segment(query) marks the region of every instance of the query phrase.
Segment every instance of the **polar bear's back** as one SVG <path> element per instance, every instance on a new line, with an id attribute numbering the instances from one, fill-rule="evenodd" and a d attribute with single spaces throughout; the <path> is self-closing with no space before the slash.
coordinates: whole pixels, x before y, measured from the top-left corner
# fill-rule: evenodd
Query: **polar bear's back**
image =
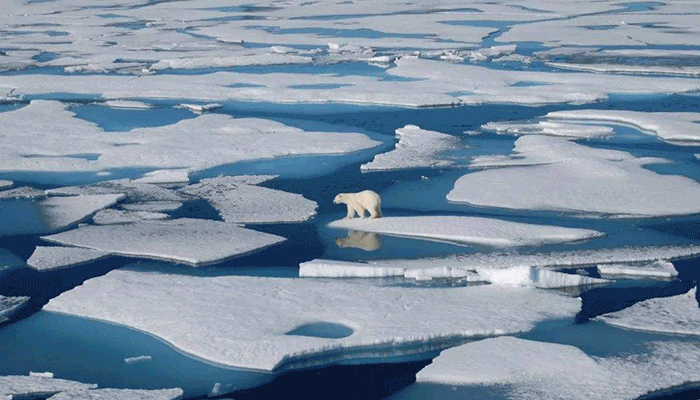
<path id="1" fill-rule="evenodd" d="M 375 192 L 371 190 L 365 190 L 354 194 L 356 199 L 361 205 L 367 208 L 373 207 L 381 205 L 381 199 L 379 195 Z"/>

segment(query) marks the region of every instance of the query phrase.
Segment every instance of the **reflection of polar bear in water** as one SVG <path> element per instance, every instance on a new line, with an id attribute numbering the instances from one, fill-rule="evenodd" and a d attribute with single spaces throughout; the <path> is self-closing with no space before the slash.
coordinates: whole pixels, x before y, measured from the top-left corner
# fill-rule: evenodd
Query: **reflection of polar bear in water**
<path id="1" fill-rule="evenodd" d="M 333 202 L 336 204 L 345 203 L 347 206 L 347 214 L 346 219 L 353 219 L 356 213 L 363 219 L 365 211 L 369 211 L 370 218 L 374 219 L 382 216 L 381 209 L 381 201 L 380 197 L 375 191 L 368 190 L 356 193 L 341 193 L 336 196 Z"/>
<path id="2" fill-rule="evenodd" d="M 369 252 L 376 250 L 381 247 L 381 241 L 378 234 L 371 232 L 351 231 L 348 232 L 348 236 L 344 238 L 336 238 L 335 241 L 337 246 L 341 248 L 348 248 L 346 247 L 358 248 Z"/>

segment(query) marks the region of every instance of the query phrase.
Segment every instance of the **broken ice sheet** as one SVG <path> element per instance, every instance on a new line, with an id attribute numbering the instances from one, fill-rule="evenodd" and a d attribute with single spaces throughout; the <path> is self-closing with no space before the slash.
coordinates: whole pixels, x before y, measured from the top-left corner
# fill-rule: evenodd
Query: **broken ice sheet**
<path id="1" fill-rule="evenodd" d="M 343 359 L 380 359 L 390 353 L 394 356 L 403 354 L 402 348 L 410 349 L 406 355 L 438 348 L 456 340 L 527 331 L 539 322 L 556 318 L 572 318 L 580 310 L 580 300 L 534 289 L 491 285 L 465 288 L 440 288 L 429 290 L 414 288 L 379 287 L 335 282 L 318 282 L 311 280 L 224 276 L 216 277 L 201 277 L 121 270 L 115 270 L 104 276 L 92 279 L 52 300 L 45 306 L 46 310 L 122 324 L 157 336 L 184 352 L 212 362 L 230 366 L 280 371 L 288 369 L 337 362 Z M 321 333 L 300 336 L 292 333 L 295 329 L 317 323 L 329 323 L 344 326 L 342 337 L 330 338 Z M 249 318 L 251 307 L 255 309 L 255 318 Z"/>
<path id="2" fill-rule="evenodd" d="M 173 389 L 146 390 L 140 389 L 100 389 L 76 391 L 65 391 L 50 397 L 49 400 L 178 400 L 182 399 L 183 393 L 182 389 L 177 388 Z"/>
<path id="3" fill-rule="evenodd" d="M 525 135 L 543 135 L 558 136 L 576 138 L 591 138 L 611 136 L 615 133 L 612 128 L 605 126 L 580 124 L 563 122 L 546 120 L 531 122 L 492 122 L 482 125 L 482 129 L 500 134 Z"/>
<path id="4" fill-rule="evenodd" d="M 637 330 L 658 332 L 670 334 L 691 335 L 700 335 L 700 303 L 696 294 L 697 288 L 693 288 L 686 293 L 676 296 L 650 299 L 642 301 L 622 310 L 597 317 L 608 324 L 620 327 Z"/>
<path id="5" fill-rule="evenodd" d="M 316 215 L 317 203 L 298 194 L 256 186 L 255 177 L 242 177 L 233 176 L 204 179 L 197 184 L 180 189 L 184 193 L 206 199 L 217 210 L 224 221 L 247 224 L 264 223 L 299 222 L 305 221 Z M 263 177 L 264 181 L 270 177 Z"/>
<path id="6" fill-rule="evenodd" d="M 652 262 L 619 264 L 603 264 L 597 266 L 598 272 L 603 276 L 609 277 L 614 276 L 619 276 L 630 277 L 639 279 L 652 278 L 663 278 L 668 279 L 676 277 L 678 273 L 672 262 L 660 259 Z"/>
<path id="7" fill-rule="evenodd" d="M 42 238 L 50 242 L 71 246 L 83 247 L 110 253 L 133 257 L 171 261 L 188 264 L 195 267 L 219 262 L 271 246 L 285 240 L 278 236 L 251 230 L 229 223 L 208 220 L 183 218 L 169 221 L 146 221 L 120 225 L 86 226 Z"/>
<path id="8" fill-rule="evenodd" d="M 416 216 L 412 217 L 385 217 L 374 219 L 363 218 L 336 220 L 330 223 L 328 227 L 337 228 L 342 228 L 400 236 L 405 236 L 433 240 L 469 244 L 480 244 L 498 247 L 518 246 L 568 242 L 594 238 L 602 236 L 601 232 L 591 230 L 521 223 L 489 218 L 454 216 Z"/>
<path id="9" fill-rule="evenodd" d="M 69 267 L 95 261 L 110 255 L 109 253 L 85 248 L 64 247 L 54 246 L 37 246 L 33 253 L 27 261 L 28 266 L 40 271 L 45 271 Z"/>
<path id="10" fill-rule="evenodd" d="M 29 300 L 29 297 L 19 296 L 21 297 L 8 297 L 0 295 L 0 323 L 7 321 L 9 318 Z M 2 394 L 0 389 L 0 394 Z"/>
<path id="11" fill-rule="evenodd" d="M 105 209 L 97 212 L 92 218 L 93 222 L 98 225 L 104 225 L 123 224 L 135 222 L 154 220 L 165 220 L 171 217 L 165 213 L 146 211 L 131 211 L 127 210 Z"/>
<path id="12" fill-rule="evenodd" d="M 9 395 L 13 398 L 44 398 L 64 391 L 73 390 L 83 390 L 94 389 L 98 386 L 94 384 L 88 384 L 60 379 L 48 378 L 37 376 L 0 376 L 0 395 Z"/>

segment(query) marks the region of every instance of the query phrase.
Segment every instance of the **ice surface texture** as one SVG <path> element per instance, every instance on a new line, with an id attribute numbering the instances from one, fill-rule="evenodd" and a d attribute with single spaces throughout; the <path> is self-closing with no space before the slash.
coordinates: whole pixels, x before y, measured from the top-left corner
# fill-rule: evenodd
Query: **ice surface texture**
<path id="1" fill-rule="evenodd" d="M 655 260 L 657 261 L 644 263 L 612 264 L 598 265 L 597 268 L 601 275 L 612 276 L 620 275 L 630 277 L 636 277 L 642 279 L 646 277 L 669 278 L 677 277 L 678 273 L 674 266 L 671 262 L 663 260 Z"/>
<path id="2" fill-rule="evenodd" d="M 461 177 L 447 196 L 448 201 L 470 203 L 475 205 L 516 209 L 554 210 L 580 213 L 646 217 L 700 213 L 700 185 L 694 180 L 680 176 L 658 174 L 642 167 L 647 164 L 666 161 L 652 158 L 636 158 L 626 152 L 591 148 L 559 138 L 540 136 L 523 136 L 516 141 L 515 156 L 503 158 L 484 158 L 475 160 L 474 164 L 480 166 L 502 166 L 507 167 L 474 172 Z"/>
<path id="3" fill-rule="evenodd" d="M 488 218 L 452 216 L 418 216 L 414 217 L 386 217 L 372 220 L 363 219 L 340 220 L 331 222 L 329 226 L 333 228 L 342 228 L 393 235 L 462 243 L 479 244 L 499 247 L 533 245 L 539 244 L 568 242 L 599 237 L 602 233 L 590 230 L 520 223 Z"/>
<path id="4" fill-rule="evenodd" d="M 8 297 L 0 295 L 0 323 L 4 322 L 10 318 L 14 312 L 20 308 L 25 303 L 29 300 L 29 297 Z"/>
<path id="5" fill-rule="evenodd" d="M 65 245 L 88 248 L 103 252 L 129 256 L 173 261 L 196 266 L 210 264 L 267 247 L 285 240 L 281 237 L 251 230 L 229 223 L 207 220 L 183 218 L 169 221 L 147 221 L 121 225 L 86 226 L 54 235 L 43 237 L 44 240 Z"/>
<path id="6" fill-rule="evenodd" d="M 16 396 L 20 398 L 44 398 L 60 392 L 71 390 L 84 390 L 93 389 L 98 386 L 94 384 L 89 384 L 59 379 L 48 378 L 37 376 L 0 376 L 0 395 L 7 395 Z"/>
<path id="7" fill-rule="evenodd" d="M 305 280 L 224 276 L 220 277 L 200 277 L 116 270 L 104 276 L 92 279 L 52 300 L 45 309 L 124 325 L 153 334 L 185 352 L 216 363 L 232 366 L 269 370 L 325 363 L 344 358 L 373 357 L 400 352 L 401 347 L 412 353 L 419 349 L 433 349 L 460 339 L 527 331 L 540 321 L 555 318 L 571 318 L 580 310 L 580 300 L 527 288 L 505 288 L 493 285 L 478 287 L 437 289 L 397 288 Z M 355 333 L 342 339 L 329 339 L 285 334 L 303 325 L 316 322 L 338 323 L 350 327 Z"/>
<path id="8" fill-rule="evenodd" d="M 109 253 L 90 249 L 53 246 L 49 247 L 43 246 L 37 246 L 30 258 L 27 260 L 27 264 L 31 267 L 38 270 L 43 271 L 58 269 L 96 261 L 109 255 Z"/>
<path id="9" fill-rule="evenodd" d="M 598 317 L 607 323 L 613 325 L 638 330 L 689 335 L 700 335 L 700 308 L 696 294 L 697 287 L 682 295 L 663 298 L 656 298 L 645 300 L 625 309 Z"/>

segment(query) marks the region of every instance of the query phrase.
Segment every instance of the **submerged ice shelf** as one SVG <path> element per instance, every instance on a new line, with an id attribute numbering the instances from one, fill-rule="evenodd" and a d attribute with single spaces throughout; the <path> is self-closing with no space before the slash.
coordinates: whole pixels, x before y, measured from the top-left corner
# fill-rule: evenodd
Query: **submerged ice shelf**
<path id="1" fill-rule="evenodd" d="M 520 332 L 532 329 L 537 322 L 558 318 L 572 318 L 580 309 L 581 300 L 527 288 L 505 288 L 498 286 L 426 290 L 411 288 L 393 288 L 307 280 L 239 277 L 200 277 L 120 270 L 94 279 L 50 301 L 46 310 L 122 324 L 157 336 L 183 351 L 214 363 L 238 367 L 277 371 L 335 362 L 345 359 L 383 357 L 438 349 L 456 342 L 472 338 Z M 334 339 L 286 334 L 301 326 L 316 322 L 331 322 L 346 326 L 353 332 L 350 336 Z M 249 318 L 250 308 L 254 306 L 256 318 Z M 523 312 L 526 303 L 528 312 Z"/>

